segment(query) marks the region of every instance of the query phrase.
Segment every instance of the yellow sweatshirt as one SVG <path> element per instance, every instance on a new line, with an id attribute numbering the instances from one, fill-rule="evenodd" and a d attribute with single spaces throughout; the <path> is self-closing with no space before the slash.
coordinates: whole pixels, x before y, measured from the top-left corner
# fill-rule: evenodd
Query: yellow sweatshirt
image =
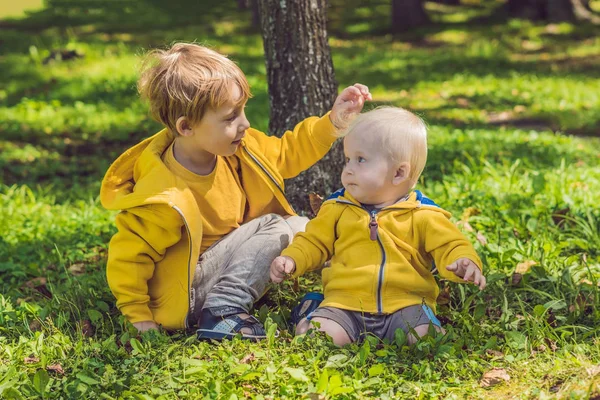
<path id="1" fill-rule="evenodd" d="M 388 314 L 408 306 L 425 303 L 435 310 L 436 300 L 439 290 L 434 278 L 432 266 L 434 262 L 441 277 L 457 282 L 465 282 L 444 267 L 463 257 L 470 259 L 482 269 L 482 263 L 471 244 L 449 219 L 450 214 L 417 191 L 412 192 L 407 200 L 370 212 L 363 207 L 348 193 L 341 189 L 323 203 L 317 217 L 310 221 L 305 232 L 296 235 L 293 242 L 281 255 L 292 257 L 296 264 L 294 278 L 321 266 L 326 260 L 331 259 L 330 266 L 323 269 L 322 273 L 325 298 L 322 305 L 357 311 Z"/>
<path id="2" fill-rule="evenodd" d="M 201 210 L 183 179 L 172 173 L 160 158 L 174 140 L 173 133 L 165 129 L 126 151 L 111 166 L 103 179 L 100 196 L 103 206 L 110 210 L 122 210 L 116 217 L 117 232 L 110 241 L 107 265 L 107 279 L 121 312 L 133 323 L 141 321 L 152 320 L 168 329 L 187 328 L 186 316 L 194 304 L 194 295 L 191 285 L 196 263 L 199 258 L 203 232 Z M 311 117 L 303 121 L 281 138 L 271 137 L 250 127 L 237 152 L 230 157 L 235 158 L 248 204 L 245 219 L 250 220 L 268 213 L 295 215 L 284 194 L 284 179 L 292 178 L 311 166 L 326 154 L 335 140 L 335 130 L 327 114 L 321 118 Z"/>

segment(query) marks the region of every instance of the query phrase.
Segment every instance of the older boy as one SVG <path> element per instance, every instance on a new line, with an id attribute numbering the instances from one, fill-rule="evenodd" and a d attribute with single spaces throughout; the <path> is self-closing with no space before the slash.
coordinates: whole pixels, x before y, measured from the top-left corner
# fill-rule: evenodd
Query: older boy
<path id="1" fill-rule="evenodd" d="M 262 295 L 268 282 L 270 263 L 291 240 L 294 234 L 292 225 L 303 227 L 299 217 L 285 218 L 296 214 L 284 196 L 283 180 L 297 175 L 325 155 L 336 138 L 336 125 L 340 127 L 361 110 L 365 99 L 371 98 L 367 87 L 358 84 L 345 89 L 337 99 L 330 114 L 306 119 L 281 138 L 270 137 L 251 128 L 243 110 L 250 93 L 246 78 L 236 64 L 217 52 L 195 44 L 178 43 L 166 51 L 154 51 L 138 85 L 140 92 L 149 102 L 151 115 L 167 128 L 128 150 L 116 160 L 107 172 L 102 184 L 101 201 L 106 208 L 121 211 L 116 218 L 118 231 L 110 242 L 107 269 L 108 282 L 122 313 L 141 331 L 162 326 L 168 329 L 197 327 L 200 339 L 228 339 L 239 333 L 250 340 L 266 337 L 261 323 L 248 314 L 253 303 Z"/>
<path id="2" fill-rule="evenodd" d="M 434 314 L 436 299 L 439 291 L 430 267 L 434 261 L 442 278 L 460 282 L 471 281 L 483 289 L 487 283 L 481 271 L 481 262 L 472 246 L 449 219 L 449 214 L 419 192 L 412 190 L 424 168 L 427 156 L 426 126 L 419 117 L 403 109 L 386 106 L 360 115 L 345 134 L 344 145 L 346 164 L 342 174 L 343 189 L 336 192 L 323 204 L 316 218 L 308 223 L 306 232 L 298 234 L 291 245 L 271 264 L 271 280 L 281 282 L 286 275 L 293 272 L 295 277 L 318 267 L 331 258 L 330 266 L 323 269 L 324 300 L 318 308 L 298 324 L 297 333 L 305 332 L 311 323 L 318 322 L 319 329 L 331 336 L 335 344 L 342 345 L 357 341 L 366 333 L 393 341 L 396 329 L 403 329 L 409 336 L 409 342 L 414 342 L 413 330 L 420 336 L 427 333 L 431 323 L 440 331 L 442 327 Z M 307 299 L 310 307 L 319 300 Z"/>

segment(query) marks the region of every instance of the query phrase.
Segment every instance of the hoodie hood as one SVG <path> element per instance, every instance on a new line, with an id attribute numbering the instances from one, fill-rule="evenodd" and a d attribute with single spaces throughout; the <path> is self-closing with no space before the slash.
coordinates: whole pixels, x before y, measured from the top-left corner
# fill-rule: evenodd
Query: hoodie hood
<path id="1" fill-rule="evenodd" d="M 110 210 L 122 210 L 148 204 L 169 203 L 173 200 L 174 188 L 182 187 L 181 182 L 177 182 L 178 178 L 170 172 L 161 159 L 162 154 L 174 140 L 174 136 L 168 129 L 164 129 L 155 135 L 144 140 L 121 155 L 109 168 L 103 180 L 100 195 L 101 205 Z"/>
<path id="2" fill-rule="evenodd" d="M 406 199 L 402 199 L 391 205 L 381 208 L 378 212 L 390 210 L 398 211 L 402 213 L 417 209 L 425 209 L 439 212 L 450 218 L 451 214 L 437 205 L 434 201 L 427 197 L 419 190 L 415 190 L 410 193 Z M 365 209 L 365 207 L 348 193 L 344 187 L 331 194 L 323 204 L 328 204 L 333 203 L 353 205 Z"/>

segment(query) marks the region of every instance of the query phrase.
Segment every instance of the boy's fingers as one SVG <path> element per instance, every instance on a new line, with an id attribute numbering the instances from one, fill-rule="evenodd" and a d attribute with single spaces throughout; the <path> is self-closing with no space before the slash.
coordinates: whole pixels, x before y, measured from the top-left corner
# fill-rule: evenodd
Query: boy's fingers
<path id="1" fill-rule="evenodd" d="M 351 87 L 348 87 L 343 91 L 347 93 L 348 97 L 356 97 L 361 96 L 361 91 L 357 88 L 353 86 L 349 86 Z"/>
<path id="2" fill-rule="evenodd" d="M 369 90 L 367 86 L 359 83 L 355 83 L 357 84 L 352 85 L 360 90 L 359 91 L 364 95 L 367 95 L 369 92 Z"/>
<path id="3" fill-rule="evenodd" d="M 451 264 L 446 267 L 446 269 L 452 271 L 456 271 L 457 267 L 456 262 L 455 262 Z"/>
<path id="4" fill-rule="evenodd" d="M 469 268 L 468 266 L 466 273 L 464 274 L 463 279 L 466 281 L 471 281 L 473 277 L 474 271 L 472 266 L 470 266 Z"/>
<path id="5" fill-rule="evenodd" d="M 479 289 L 482 290 L 485 288 L 487 283 L 486 280 L 485 276 L 482 275 L 481 278 L 479 286 Z"/>
<path id="6" fill-rule="evenodd" d="M 288 261 L 288 262 L 285 263 L 284 270 L 286 274 L 290 274 L 294 272 L 294 267 L 293 263 L 292 263 Z"/>

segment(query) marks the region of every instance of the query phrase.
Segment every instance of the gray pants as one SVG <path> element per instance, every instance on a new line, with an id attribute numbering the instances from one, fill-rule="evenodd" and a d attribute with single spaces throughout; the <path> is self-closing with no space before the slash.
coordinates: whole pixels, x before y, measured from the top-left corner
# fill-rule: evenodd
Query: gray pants
<path id="1" fill-rule="evenodd" d="M 195 306 L 191 319 L 192 323 L 196 324 L 202 308 L 210 308 L 213 315 L 228 315 L 235 309 L 242 309 L 247 312 L 251 309 L 253 303 L 263 295 L 269 281 L 270 264 L 290 243 L 295 233 L 304 230 L 308 219 L 304 217 L 289 217 L 287 220 L 276 214 L 268 214 L 257 218 L 241 226 L 212 245 L 202 254 L 197 264 L 192 285 L 193 298 Z"/>

